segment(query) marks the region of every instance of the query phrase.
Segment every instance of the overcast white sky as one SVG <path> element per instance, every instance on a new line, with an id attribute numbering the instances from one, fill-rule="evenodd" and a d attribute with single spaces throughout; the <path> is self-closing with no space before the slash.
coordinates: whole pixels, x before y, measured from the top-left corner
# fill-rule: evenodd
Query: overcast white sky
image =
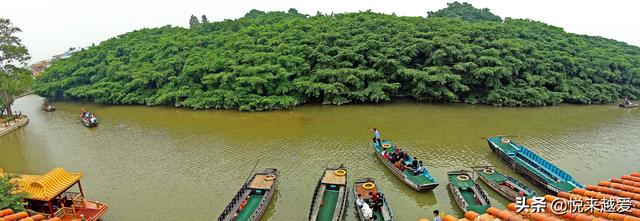
<path id="1" fill-rule="evenodd" d="M 239 18 L 252 9 L 267 11 L 285 11 L 292 7 L 302 13 L 314 15 L 317 11 L 332 13 L 362 11 L 370 9 L 376 12 L 412 16 L 426 16 L 427 11 L 434 11 L 446 6 L 447 0 L 425 0 L 421 1 L 411 0 L 316 0 L 312 1 L 296 0 L 229 0 L 225 1 L 207 0 L 176 0 L 172 1 L 150 0 L 12 0 L 2 0 L 0 7 L 0 17 L 8 18 L 23 31 L 20 36 L 32 55 L 32 62 L 49 58 L 53 55 L 61 53 L 71 47 L 86 46 L 106 40 L 111 37 L 145 27 L 158 27 L 166 25 L 188 26 L 188 20 L 191 14 L 200 15 L 204 14 L 212 21 Z M 502 17 L 527 18 L 544 22 L 556 26 L 563 27 L 566 31 L 575 33 L 601 36 L 640 46 L 640 32 L 638 28 L 640 23 L 640 1 L 632 0 L 609 1 L 549 0 L 466 0 L 475 6 L 481 8 L 487 7 L 494 13 Z"/>

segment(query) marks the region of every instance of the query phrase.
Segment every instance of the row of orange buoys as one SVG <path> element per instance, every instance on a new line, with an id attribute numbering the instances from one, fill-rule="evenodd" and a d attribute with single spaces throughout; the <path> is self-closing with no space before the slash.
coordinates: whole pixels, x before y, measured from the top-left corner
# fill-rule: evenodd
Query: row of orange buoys
<path id="1" fill-rule="evenodd" d="M 46 217 L 42 214 L 38 214 L 31 216 L 26 212 L 22 212 L 14 213 L 14 211 L 10 209 L 3 209 L 5 210 L 0 210 L 0 221 L 45 221 Z M 46 221 L 62 221 L 58 218 L 56 217 L 48 220 Z"/>
<path id="2" fill-rule="evenodd" d="M 466 221 L 470 220 L 479 221 L 493 221 L 497 219 L 505 221 L 561 221 L 565 220 L 578 221 L 603 221 L 607 220 L 620 221 L 640 221 L 640 172 L 635 172 L 629 175 L 625 175 L 619 178 L 611 178 L 610 181 L 602 181 L 595 185 L 589 185 L 584 189 L 580 188 L 576 188 L 569 192 L 559 192 L 557 196 L 547 195 L 545 197 L 547 210 L 539 212 L 534 212 L 528 209 L 524 209 L 520 213 L 516 212 L 517 208 L 515 203 L 511 203 L 507 206 L 507 210 L 501 210 L 491 206 L 484 215 L 472 211 L 466 212 L 462 220 L 450 215 L 445 215 L 442 221 Z M 617 202 L 622 199 L 627 199 L 630 207 L 624 213 L 601 210 L 599 200 L 596 207 L 589 210 L 589 199 L 601 200 L 606 199 L 613 200 Z M 563 214 L 556 214 L 551 211 L 552 206 L 551 202 L 558 200 L 569 208 L 570 200 L 578 200 L 583 202 L 577 210 L 581 213 L 572 213 L 568 211 Z M 526 205 L 532 205 L 532 199 L 527 199 Z M 617 206 L 614 208 L 618 209 L 621 207 Z"/>

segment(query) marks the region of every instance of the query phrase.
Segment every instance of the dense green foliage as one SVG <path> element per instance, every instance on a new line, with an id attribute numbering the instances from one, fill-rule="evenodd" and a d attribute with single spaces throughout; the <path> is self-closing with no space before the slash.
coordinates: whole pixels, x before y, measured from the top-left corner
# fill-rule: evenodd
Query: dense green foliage
<path id="1" fill-rule="evenodd" d="M 342 104 L 356 102 L 381 102 L 401 97 L 434 102 L 462 102 L 512 106 L 547 105 L 563 102 L 580 103 L 597 103 L 612 102 L 621 96 L 638 97 L 640 93 L 640 48 L 608 39 L 566 33 L 562 29 L 534 21 L 508 18 L 503 21 L 474 21 L 479 20 L 496 20 L 489 17 L 467 22 L 449 9 L 431 14 L 455 14 L 457 18 L 443 17 L 402 17 L 369 12 L 308 16 L 293 11 L 268 13 L 253 10 L 240 19 L 194 25 L 188 29 L 169 26 L 135 31 L 107 40 L 99 45 L 74 54 L 71 58 L 56 62 L 34 83 L 35 90 L 39 95 L 54 99 L 83 100 L 114 104 L 176 105 L 197 108 L 231 108 L 243 110 L 266 110 L 287 108 L 304 103 Z M 467 5 L 449 5 L 467 11 Z"/>
<path id="2" fill-rule="evenodd" d="M 16 212 L 20 211 L 24 211 L 24 207 L 22 202 L 22 198 L 25 197 L 24 193 L 18 193 L 18 187 L 16 182 L 11 181 L 13 177 L 9 175 L 4 174 L 0 176 L 0 209 L 11 209 Z"/>
<path id="3" fill-rule="evenodd" d="M 434 12 L 428 12 L 428 17 L 443 17 L 460 18 L 466 21 L 503 21 L 500 17 L 490 12 L 490 10 L 486 8 L 480 9 L 475 8 L 470 4 L 465 2 L 463 3 L 456 2 L 451 3 L 447 3 L 448 7 Z"/>
<path id="4" fill-rule="evenodd" d="M 17 67 L 16 65 L 25 63 L 30 57 L 27 48 L 21 43 L 21 39 L 17 37 L 17 33 L 21 32 L 20 28 L 13 26 L 12 22 L 8 19 L 0 18 L 0 110 L 5 111 L 10 115 L 12 114 L 11 106 L 13 102 L 13 97 L 23 93 L 31 86 L 32 80 L 31 74 L 25 69 Z"/>

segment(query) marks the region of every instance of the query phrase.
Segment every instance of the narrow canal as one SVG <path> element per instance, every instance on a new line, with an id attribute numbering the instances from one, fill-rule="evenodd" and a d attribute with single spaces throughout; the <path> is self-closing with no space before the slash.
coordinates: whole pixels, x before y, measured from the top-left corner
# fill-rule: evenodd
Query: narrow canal
<path id="1" fill-rule="evenodd" d="M 83 185 L 87 198 L 107 202 L 111 207 L 104 220 L 211 220 L 216 218 L 244 181 L 258 159 L 261 167 L 275 167 L 281 171 L 279 190 L 263 220 L 306 220 L 312 193 L 324 166 L 343 163 L 350 168 L 350 182 L 360 177 L 375 177 L 387 196 L 398 220 L 416 220 L 422 217 L 431 217 L 430 211 L 436 209 L 462 217 L 446 190 L 446 171 L 478 165 L 505 166 L 490 150 L 484 138 L 495 134 L 514 135 L 513 139 L 535 151 L 571 174 L 583 184 L 593 184 L 611 177 L 617 177 L 640 169 L 640 109 L 619 109 L 613 105 L 566 105 L 532 108 L 502 108 L 457 104 L 445 105 L 399 102 L 383 105 L 354 105 L 336 106 L 308 105 L 291 110 L 257 113 L 230 111 L 196 111 L 167 107 L 117 106 L 71 103 L 56 103 L 58 111 L 49 113 L 40 110 L 41 98 L 32 95 L 16 100 L 14 108 L 30 116 L 31 121 L 28 126 L 0 139 L 0 166 L 8 172 L 42 174 L 59 165 L 71 171 L 84 171 Z M 380 128 L 383 138 L 391 139 L 424 161 L 441 185 L 432 192 L 420 193 L 413 191 L 398 180 L 378 162 L 369 145 L 372 127 Z M 79 121 L 79 112 L 82 107 L 97 114 L 102 123 L 96 128 L 86 129 Z M 504 208 L 507 202 L 496 193 L 486 188 L 495 207 Z M 347 220 L 354 220 L 353 207 L 350 201 Z M 522 179 L 503 167 L 504 172 Z"/>

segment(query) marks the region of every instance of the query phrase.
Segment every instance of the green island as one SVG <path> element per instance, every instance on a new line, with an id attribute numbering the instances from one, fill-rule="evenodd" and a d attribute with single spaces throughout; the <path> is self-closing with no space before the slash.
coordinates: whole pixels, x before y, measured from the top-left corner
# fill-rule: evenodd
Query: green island
<path id="1" fill-rule="evenodd" d="M 306 15 L 291 9 L 287 12 L 264 12 L 253 9 L 240 19 L 194 24 L 189 28 L 167 26 L 134 31 L 112 38 L 53 64 L 34 84 L 35 92 L 41 96 L 58 100 L 79 100 L 110 104 L 172 105 L 200 109 L 270 110 L 287 108 L 306 103 L 336 104 L 382 102 L 400 98 L 408 98 L 430 102 L 458 102 L 487 104 L 501 106 L 531 106 L 554 105 L 562 102 L 583 104 L 610 103 L 622 97 L 640 98 L 640 48 L 610 39 L 567 33 L 561 28 L 526 19 L 499 18 L 487 9 L 476 9 L 469 4 L 456 2 L 436 12 L 429 12 L 427 17 L 407 17 L 370 12 Z"/>

